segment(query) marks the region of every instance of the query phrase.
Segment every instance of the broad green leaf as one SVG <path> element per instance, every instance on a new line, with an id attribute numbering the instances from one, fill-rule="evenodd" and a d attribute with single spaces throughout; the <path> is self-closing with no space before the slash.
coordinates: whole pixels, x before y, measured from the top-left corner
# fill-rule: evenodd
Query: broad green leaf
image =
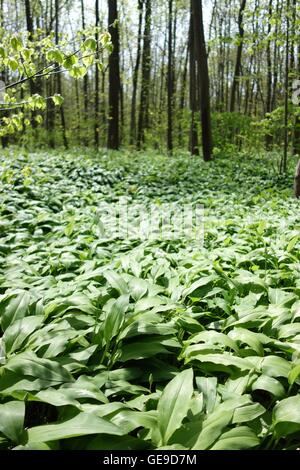
<path id="1" fill-rule="evenodd" d="M 0 431 L 11 440 L 17 443 L 19 443 L 22 437 L 23 431 L 25 411 L 25 406 L 24 402 L 16 401 L 11 401 L 4 404 L 0 404 Z"/>
<path id="2" fill-rule="evenodd" d="M 216 401 L 217 393 L 217 378 L 213 377 L 196 377 L 196 383 L 198 388 L 201 393 L 202 391 L 207 414 L 213 411 Z"/>
<path id="3" fill-rule="evenodd" d="M 103 275 L 106 279 L 109 285 L 118 291 L 120 295 L 123 295 L 128 294 L 128 288 L 127 284 L 121 275 L 116 272 L 107 270 L 103 272 Z"/>
<path id="4" fill-rule="evenodd" d="M 243 328 L 235 328 L 229 332 L 229 337 L 238 342 L 244 343 L 250 346 L 259 356 L 263 356 L 264 354 L 264 349 L 262 344 L 261 343 L 259 334 L 248 330 Z"/>
<path id="5" fill-rule="evenodd" d="M 10 358 L 4 366 L 5 369 L 9 370 L 22 377 L 30 376 L 44 381 L 51 385 L 74 381 L 72 375 L 63 367 L 56 362 L 46 359 L 42 359 L 38 357 L 32 352 L 24 352 Z"/>
<path id="6" fill-rule="evenodd" d="M 207 286 L 209 285 L 216 279 L 216 275 L 211 275 L 209 276 L 203 277 L 196 281 L 188 288 L 183 291 L 183 298 L 190 297 L 197 297 L 202 296 L 205 292 L 206 294 Z"/>
<path id="7" fill-rule="evenodd" d="M 289 242 L 287 246 L 287 252 L 289 252 L 290 253 L 294 248 L 299 240 L 299 236 L 298 235 L 294 237 L 289 241 Z"/>
<path id="8" fill-rule="evenodd" d="M 258 438 L 252 430 L 246 426 L 241 426 L 230 430 L 222 434 L 218 440 L 209 450 L 244 450 L 256 447 L 258 446 L 260 442 Z"/>
<path id="9" fill-rule="evenodd" d="M 282 400 L 274 407 L 273 412 L 273 424 L 276 434 L 284 437 L 300 430 L 300 395 L 296 395 Z"/>
<path id="10" fill-rule="evenodd" d="M 141 341 L 140 342 L 136 342 L 128 344 L 123 345 L 119 359 L 122 363 L 131 360 L 138 360 L 155 356 L 158 354 L 170 354 L 170 352 L 162 345 L 160 341 L 153 341 L 149 342 Z"/>
<path id="11" fill-rule="evenodd" d="M 198 333 L 191 338 L 188 342 L 190 344 L 197 344 L 203 342 L 206 344 L 220 344 L 227 348 L 234 350 L 238 355 L 239 351 L 239 350 L 235 341 L 234 341 L 229 337 L 222 333 L 221 333 L 214 331 L 203 331 L 199 333 Z"/>
<path id="12" fill-rule="evenodd" d="M 137 301 L 135 306 L 135 310 L 136 312 L 140 312 L 148 310 L 154 307 L 160 306 L 161 305 L 165 303 L 165 300 L 160 297 L 146 297 Z"/>
<path id="13" fill-rule="evenodd" d="M 41 325 L 43 321 L 43 317 L 38 315 L 39 316 L 28 316 L 24 318 L 17 320 L 8 327 L 5 332 L 3 336 L 6 352 L 11 354 L 12 353 L 20 348 L 27 337 Z"/>
<path id="14" fill-rule="evenodd" d="M 78 415 L 71 419 L 61 423 L 33 427 L 28 429 L 28 443 L 35 442 L 46 442 L 63 439 L 67 439 L 72 437 L 95 434 L 123 435 L 123 431 L 115 425 L 108 421 L 89 413 L 79 413 Z"/>
<path id="15" fill-rule="evenodd" d="M 288 380 L 290 385 L 293 385 L 297 380 L 300 374 L 300 364 L 298 364 L 291 370 L 288 376 Z"/>
<path id="16" fill-rule="evenodd" d="M 172 435 L 180 426 L 188 411 L 190 404 L 190 400 L 193 393 L 193 373 L 192 369 L 187 369 L 177 375 L 164 389 L 161 397 L 158 403 L 157 411 L 158 413 L 158 427 L 161 435 L 162 445 L 168 444 L 169 440 Z"/>
<path id="17" fill-rule="evenodd" d="M 291 368 L 291 364 L 286 360 L 280 357 L 273 356 L 269 356 L 265 357 L 262 363 L 262 373 L 270 377 L 281 377 L 288 378 Z"/>
<path id="18" fill-rule="evenodd" d="M 234 411 L 232 423 L 242 423 L 249 422 L 255 419 L 265 413 L 266 410 L 261 404 L 257 403 L 252 403 L 254 404 L 247 405 L 243 407 L 238 408 Z"/>
<path id="19" fill-rule="evenodd" d="M 28 312 L 29 305 L 31 300 L 30 295 L 26 290 L 21 292 L 17 293 L 6 296 L 0 301 L 0 310 L 1 326 L 4 331 L 8 328 L 8 326 L 14 323 L 15 321 L 25 317 Z"/>
<path id="20" fill-rule="evenodd" d="M 226 352 L 219 354 L 201 354 L 200 350 L 198 354 L 195 350 L 192 355 L 186 355 L 186 361 L 189 362 L 193 359 L 202 363 L 212 363 L 218 366 L 218 365 L 228 367 L 234 366 L 241 370 L 251 370 L 253 367 L 252 363 L 245 358 L 241 358 L 230 354 Z"/>
<path id="21" fill-rule="evenodd" d="M 112 305 L 107 314 L 104 325 L 104 337 L 107 344 L 119 333 L 122 326 L 125 318 L 125 314 L 129 306 L 129 295 L 121 295 Z"/>
<path id="22" fill-rule="evenodd" d="M 233 410 L 229 410 L 217 409 L 212 414 L 208 415 L 207 419 L 203 423 L 201 432 L 196 442 L 193 447 L 193 450 L 205 450 L 210 448 L 216 441 L 222 433 L 223 431 L 231 422 L 233 414 Z"/>
<path id="23" fill-rule="evenodd" d="M 272 377 L 270 377 L 266 375 L 260 375 L 262 376 L 258 377 L 252 385 L 252 390 L 263 390 L 272 394 L 274 397 L 279 398 L 283 398 L 285 394 L 285 390 L 283 386 L 279 381 Z"/>

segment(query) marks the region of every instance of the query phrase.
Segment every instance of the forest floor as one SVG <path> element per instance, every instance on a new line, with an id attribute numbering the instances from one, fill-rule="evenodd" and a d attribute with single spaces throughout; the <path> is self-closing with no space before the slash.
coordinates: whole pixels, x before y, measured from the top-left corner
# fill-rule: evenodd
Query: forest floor
<path id="1" fill-rule="evenodd" d="M 293 449 L 299 446 L 300 426 L 300 218 L 299 203 L 292 195 L 292 173 L 287 177 L 278 177 L 275 158 L 262 154 L 254 156 L 244 153 L 207 164 L 186 155 L 171 157 L 132 153 L 85 155 L 79 151 L 71 153 L 6 151 L 0 158 L 0 336 L 0 448 L 125 449 L 161 448 L 188 449 Z M 115 235 L 115 221 L 110 211 L 123 196 L 127 196 L 129 229 L 137 226 L 136 210 L 154 204 L 164 210 L 167 203 L 176 203 L 177 208 L 202 206 L 202 224 L 191 235 L 145 239 Z"/>

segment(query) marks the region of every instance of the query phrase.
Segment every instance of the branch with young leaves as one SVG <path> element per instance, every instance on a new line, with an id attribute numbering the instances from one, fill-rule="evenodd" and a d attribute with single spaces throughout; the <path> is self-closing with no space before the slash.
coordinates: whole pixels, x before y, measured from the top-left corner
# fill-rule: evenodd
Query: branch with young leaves
<path id="1" fill-rule="evenodd" d="M 28 87 L 27 95 L 19 102 L 15 96 L 19 86 L 26 90 L 26 83 L 42 78 L 46 79 L 56 73 L 66 73 L 71 77 L 77 79 L 84 77 L 90 67 L 96 62 L 99 68 L 103 70 L 103 65 L 99 59 L 99 50 L 103 53 L 110 53 L 112 47 L 109 32 L 100 33 L 98 27 L 98 44 L 95 39 L 95 28 L 77 33 L 76 41 L 71 42 L 67 36 L 62 37 L 60 43 L 56 44 L 52 33 L 43 37 L 41 29 L 34 37 L 29 39 L 27 34 L 21 33 L 12 37 L 2 33 L 0 43 L 0 71 L 12 77 L 11 83 L 5 84 L 4 89 L 0 87 L 0 94 L 2 98 L 0 105 L 0 109 L 5 115 L 0 122 L 0 136 L 13 133 L 20 130 L 26 123 L 25 114 L 26 110 L 45 110 L 47 100 L 52 99 L 55 106 L 60 106 L 63 101 L 63 97 L 57 94 L 45 97 L 38 94 L 31 95 Z M 9 112 L 18 108 L 23 108 L 19 113 L 10 116 Z M 70 44 L 73 45 L 74 50 L 70 52 Z"/>

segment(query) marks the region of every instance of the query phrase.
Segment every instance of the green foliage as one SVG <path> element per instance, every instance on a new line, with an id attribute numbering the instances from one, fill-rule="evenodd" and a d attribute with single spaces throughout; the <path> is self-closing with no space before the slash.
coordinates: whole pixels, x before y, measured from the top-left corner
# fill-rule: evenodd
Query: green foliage
<path id="1" fill-rule="evenodd" d="M 81 151 L 59 155 L 55 152 L 30 154 L 9 150 L 0 157 L 0 435 L 2 448 L 33 449 L 226 449 L 296 449 L 299 445 L 300 430 L 299 405 L 299 337 L 300 331 L 299 234 L 300 220 L 298 202 L 292 198 L 292 176 L 278 177 L 270 156 L 241 154 L 229 160 L 220 154 L 218 160 L 207 165 L 187 155 L 167 157 L 151 154 L 140 155 L 131 153 L 83 155 Z M 131 205 L 137 202 L 145 204 L 169 202 L 202 204 L 204 208 L 204 242 L 185 238 L 168 240 L 106 239 L 102 232 L 113 227 L 110 213 L 101 209 L 103 202 L 111 204 L 127 194 Z M 130 225 L 135 223 L 134 216 L 129 216 Z"/>
<path id="2" fill-rule="evenodd" d="M 224 150 L 224 146 L 230 149 L 235 148 L 251 148 L 259 146 L 260 148 L 263 143 L 260 135 L 253 133 L 253 124 L 255 121 L 250 117 L 244 114 L 236 112 L 232 113 L 226 112 L 221 113 L 212 113 L 212 121 L 214 140 L 214 144 L 216 148 Z"/>
<path id="3" fill-rule="evenodd" d="M 26 116 L 26 112 L 36 110 L 45 110 L 47 101 L 50 97 L 55 106 L 62 106 L 63 98 L 57 94 L 53 96 L 43 96 L 38 93 L 31 95 L 31 89 L 26 88 L 30 80 L 34 83 L 42 78 L 48 81 L 53 73 L 68 72 L 69 76 L 76 79 L 82 78 L 94 62 L 94 57 L 97 50 L 110 51 L 110 35 L 106 32 L 100 32 L 99 28 L 91 28 L 77 33 L 76 42 L 70 40 L 67 35 L 63 35 L 57 45 L 53 33 L 47 34 L 39 28 L 32 38 L 23 32 L 12 36 L 0 28 L 0 72 L 4 72 L 7 77 L 12 72 L 13 78 L 12 83 L 5 83 L 5 94 L 1 89 L 1 96 L 0 111 L 2 111 L 0 131 L 0 137 L 19 132 L 31 127 L 32 121 Z M 24 90 L 22 101 L 17 101 L 17 92 L 20 87 Z M 85 40 L 86 35 L 95 34 L 95 29 L 98 31 L 99 39 L 98 43 L 91 35 Z M 42 119 L 41 115 L 37 115 L 33 118 L 40 124 Z M 70 51 L 70 44 L 74 44 L 72 53 Z M 61 65 L 61 70 L 56 69 Z M 12 113 L 13 109 L 17 112 Z"/>

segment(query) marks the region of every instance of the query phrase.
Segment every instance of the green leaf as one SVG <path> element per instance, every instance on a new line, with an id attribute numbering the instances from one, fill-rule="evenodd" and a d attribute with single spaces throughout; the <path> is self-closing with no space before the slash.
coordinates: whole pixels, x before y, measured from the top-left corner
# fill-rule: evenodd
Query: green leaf
<path id="1" fill-rule="evenodd" d="M 180 426 L 188 411 L 190 406 L 190 402 L 193 392 L 193 372 L 191 368 L 178 374 L 164 389 L 161 397 L 159 400 L 157 409 L 158 415 L 158 427 L 161 435 L 162 445 L 168 444 L 170 438 L 173 434 Z"/>
<path id="2" fill-rule="evenodd" d="M 238 342 L 244 343 L 250 346 L 250 348 L 254 350 L 259 356 L 263 356 L 264 354 L 264 349 L 262 344 L 260 340 L 260 335 L 257 333 L 248 330 L 243 328 L 235 328 L 229 332 L 229 337 L 233 339 Z"/>
<path id="3" fill-rule="evenodd" d="M 79 413 L 78 415 L 71 419 L 61 423 L 33 427 L 28 429 L 28 443 L 35 442 L 48 442 L 56 440 L 72 438 L 72 437 L 96 434 L 123 435 L 123 431 L 119 427 L 104 419 L 96 416 L 90 413 Z"/>
<path id="4" fill-rule="evenodd" d="M 284 437 L 300 430 L 300 395 L 296 395 L 282 400 L 274 407 L 273 412 L 273 425 L 276 433 L 278 437 Z"/>
<path id="5" fill-rule="evenodd" d="M 69 70 L 76 64 L 78 60 L 76 56 L 75 55 L 71 55 L 64 59 L 63 63 L 64 69 L 65 67 L 68 71 Z"/>
<path id="6" fill-rule="evenodd" d="M 43 380 L 49 384 L 53 385 L 68 382 L 73 382 L 74 380 L 71 374 L 66 369 L 56 362 L 46 359 L 42 359 L 38 357 L 32 352 L 24 352 L 10 358 L 2 368 L 9 370 L 22 377 L 29 376 Z"/>
<path id="7" fill-rule="evenodd" d="M 23 432 L 24 421 L 25 411 L 25 403 L 18 401 L 11 401 L 4 404 L 0 404 L 0 431 L 11 440 L 17 443 L 19 443 L 21 440 Z"/>
<path id="8" fill-rule="evenodd" d="M 281 377 L 288 378 L 291 368 L 291 364 L 286 360 L 280 357 L 272 356 L 268 356 L 263 360 L 262 365 L 262 370 L 263 374 L 267 375 L 270 377 Z"/>
<path id="9" fill-rule="evenodd" d="M 129 295 L 121 295 L 117 300 L 113 302 L 108 312 L 107 313 L 104 325 L 104 337 L 107 344 L 119 333 L 123 324 L 125 317 L 125 313 L 129 306 Z"/>
<path id="10" fill-rule="evenodd" d="M 287 246 L 287 252 L 290 253 L 294 248 L 299 240 L 299 236 L 297 234 L 296 236 L 292 238 L 289 242 Z"/>
<path id="11" fill-rule="evenodd" d="M 257 403 L 253 403 L 255 404 L 250 404 L 243 407 L 238 408 L 234 411 L 232 423 L 240 423 L 249 422 L 255 419 L 265 413 L 266 410 L 261 404 Z"/>
<path id="12" fill-rule="evenodd" d="M 51 97 L 53 101 L 56 106 L 61 106 L 63 104 L 64 100 L 64 99 L 61 95 L 57 94 L 56 94 Z"/>
<path id="13" fill-rule="evenodd" d="M 293 368 L 290 372 L 288 376 L 288 381 L 290 385 L 293 385 L 298 378 L 300 374 L 300 364 L 299 364 Z"/>
<path id="14" fill-rule="evenodd" d="M 87 72 L 87 68 L 84 66 L 75 64 L 69 71 L 69 75 L 74 78 L 78 79 L 84 77 L 84 74 L 85 76 Z"/>
<path id="15" fill-rule="evenodd" d="M 14 59 L 10 58 L 8 62 L 8 65 L 9 67 L 13 72 L 17 70 L 19 65 L 17 61 Z"/>
<path id="16" fill-rule="evenodd" d="M 120 293 L 120 295 L 128 294 L 128 287 L 126 283 L 122 277 L 117 273 L 116 272 L 107 270 L 108 271 L 104 271 L 103 275 L 106 279 L 109 284 L 110 285 Z"/>
<path id="17" fill-rule="evenodd" d="M 96 51 L 97 47 L 97 43 L 95 39 L 93 37 L 89 37 L 84 41 L 83 46 L 84 49 L 90 49 L 92 51 Z"/>
<path id="18" fill-rule="evenodd" d="M 203 424 L 202 430 L 196 442 L 193 447 L 193 450 L 205 450 L 211 447 L 222 433 L 225 428 L 229 425 L 232 419 L 233 414 L 233 410 L 225 410 L 219 408 L 211 414 L 206 419 Z"/>
<path id="19" fill-rule="evenodd" d="M 201 351 L 197 352 L 198 351 L 192 351 L 192 354 L 186 354 L 186 361 L 189 362 L 193 360 L 198 361 L 202 363 L 211 363 L 216 365 L 216 367 L 220 366 L 231 367 L 235 367 L 241 370 L 249 370 L 253 369 L 253 364 L 245 358 L 241 358 L 225 352 L 221 354 L 201 354 Z"/>
<path id="20" fill-rule="evenodd" d="M 261 375 L 252 385 L 252 390 L 263 390 L 267 392 L 272 394 L 273 396 L 277 398 L 281 398 L 285 396 L 285 390 L 283 386 L 279 381 L 274 378 L 265 375 Z"/>
<path id="21" fill-rule="evenodd" d="M 168 350 L 162 345 L 160 341 L 155 342 L 152 340 L 151 342 L 143 341 L 141 341 L 123 345 L 121 352 L 120 359 L 121 362 L 125 362 L 131 360 L 138 360 L 154 356 L 158 354 L 170 354 Z"/>
<path id="22" fill-rule="evenodd" d="M 209 449 L 217 440 L 221 435 L 228 425 L 232 422 L 234 411 L 239 407 L 245 406 L 251 403 L 248 397 L 244 395 L 245 396 L 238 396 L 237 398 L 229 399 L 217 406 L 213 412 L 207 416 L 202 425 L 202 428 L 200 432 L 196 442 L 193 447 L 193 450 L 202 450 Z"/>
<path id="23" fill-rule="evenodd" d="M 209 275 L 211 276 L 204 277 L 196 281 L 188 288 L 183 291 L 183 298 L 190 297 L 201 297 L 205 292 L 206 294 L 207 286 L 209 285 L 216 279 L 216 275 Z"/>
<path id="24" fill-rule="evenodd" d="M 7 296 L 3 296 L 3 298 L 0 302 L 0 308 L 1 326 L 4 331 L 12 324 L 17 320 L 25 317 L 28 311 L 29 306 L 31 301 L 30 294 L 26 291 L 22 291 L 20 292 L 11 294 Z"/>
<path id="25" fill-rule="evenodd" d="M 202 392 L 207 413 L 211 413 L 213 410 L 216 402 L 217 392 L 217 378 L 215 377 L 196 377 L 196 380 L 197 386 L 200 392 Z"/>
<path id="26" fill-rule="evenodd" d="M 11 354 L 19 349 L 31 333 L 40 327 L 43 321 L 43 316 L 39 315 L 34 316 L 28 316 L 24 318 L 17 320 L 8 327 L 5 332 L 3 336 L 6 352 Z"/>
<path id="27" fill-rule="evenodd" d="M 230 430 L 222 434 L 216 443 L 209 450 L 244 450 L 252 448 L 258 446 L 260 442 L 258 438 L 252 430 L 246 426 L 241 426 Z"/>
<path id="28" fill-rule="evenodd" d="M 48 61 L 51 62 L 55 62 L 59 64 L 62 64 L 64 60 L 64 54 L 58 49 L 51 49 L 47 52 L 46 56 Z"/>
<path id="29" fill-rule="evenodd" d="M 22 41 L 20 37 L 14 36 L 10 38 L 10 43 L 12 47 L 15 51 L 19 51 L 21 50 L 23 45 L 22 46 Z"/>

